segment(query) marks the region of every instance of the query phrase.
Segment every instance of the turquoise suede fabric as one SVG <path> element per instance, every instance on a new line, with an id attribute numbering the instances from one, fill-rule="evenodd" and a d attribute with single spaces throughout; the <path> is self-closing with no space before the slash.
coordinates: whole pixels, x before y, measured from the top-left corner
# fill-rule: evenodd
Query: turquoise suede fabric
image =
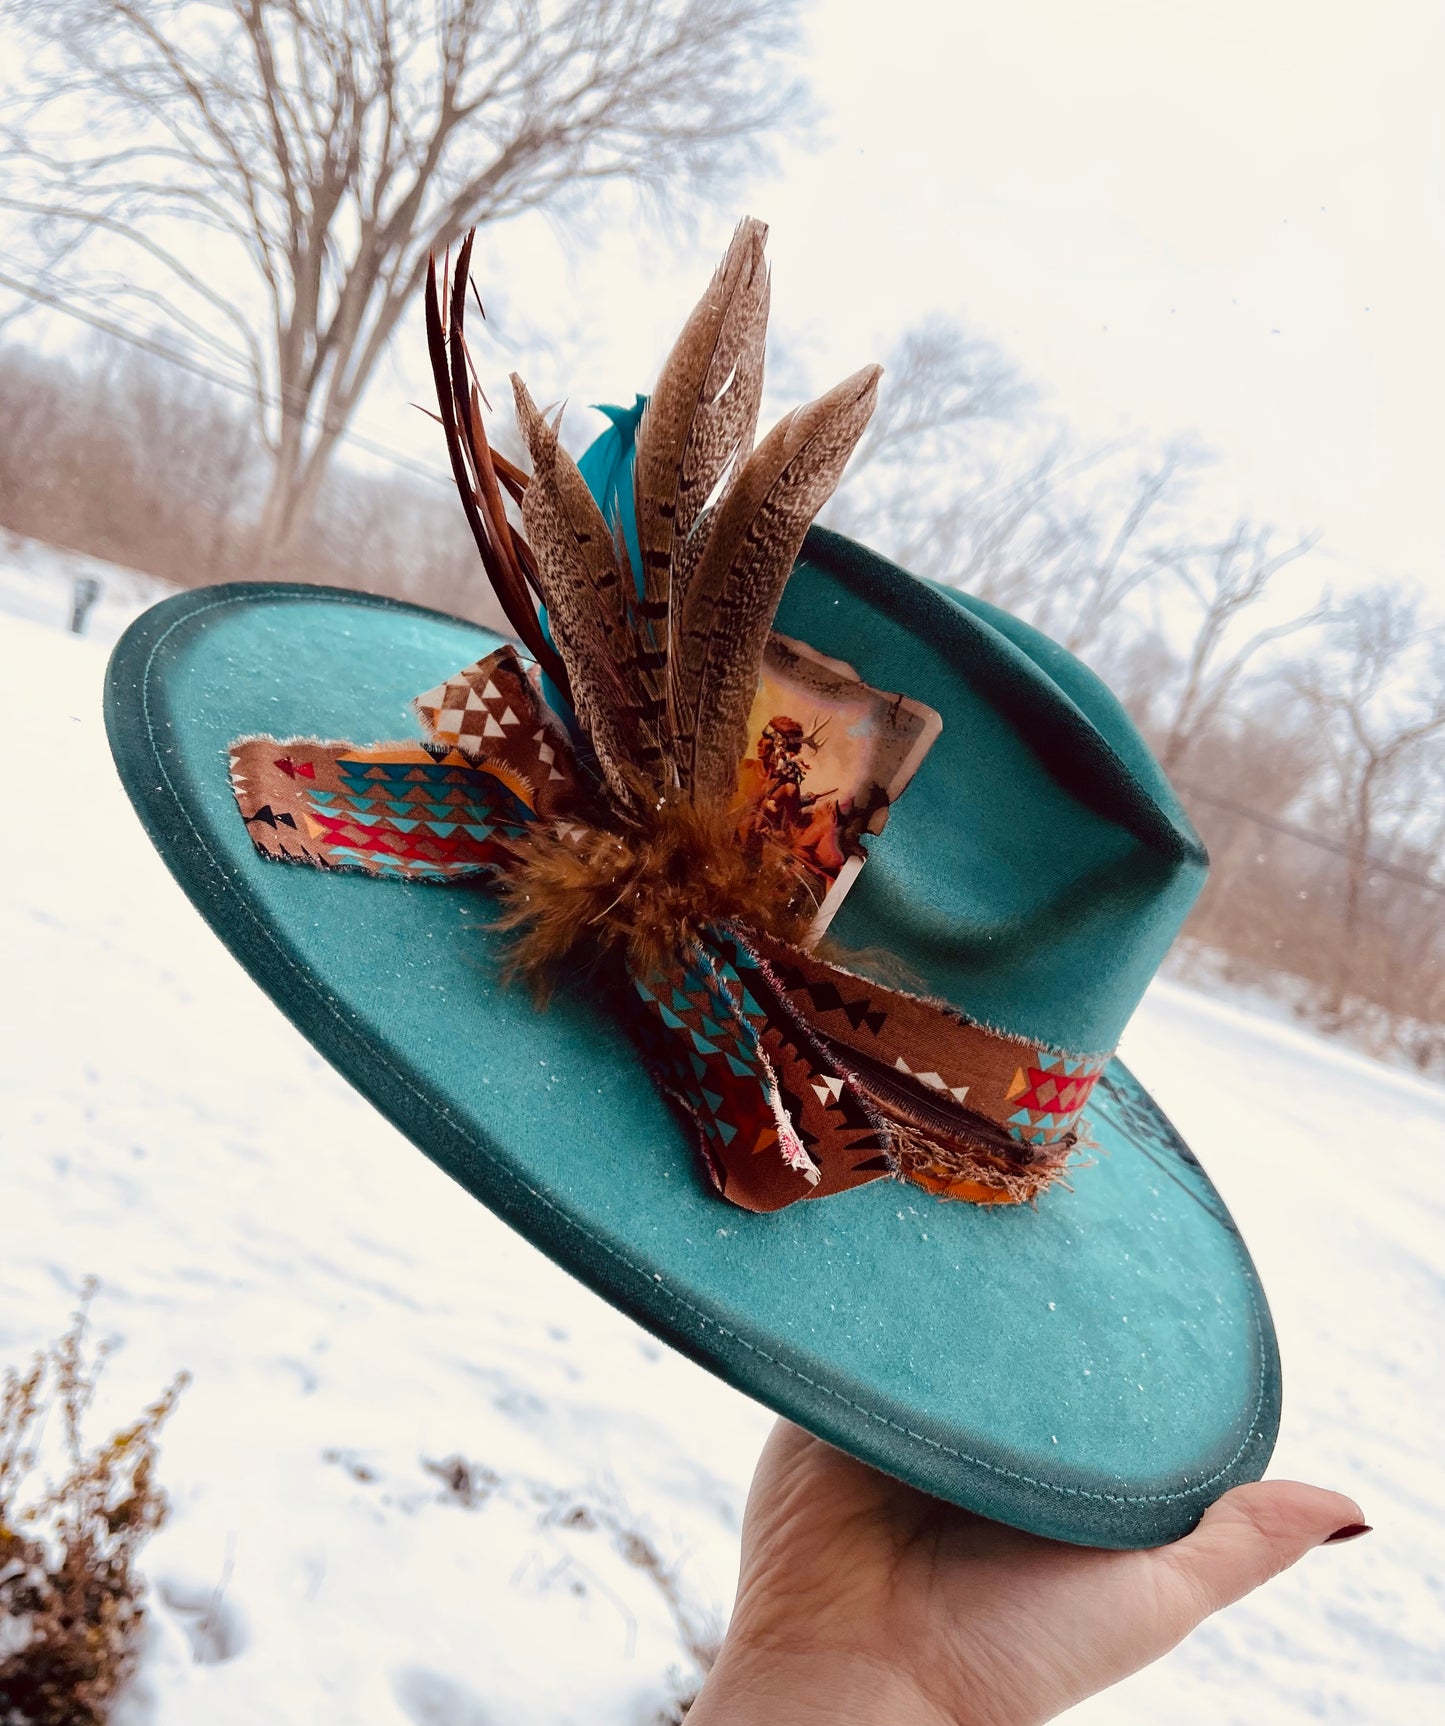
<path id="1" fill-rule="evenodd" d="M 118 768 L 143 821 L 183 887 L 257 981 L 336 1067 L 445 1170 L 584 1282 L 729 1382 L 856 1455 L 940 1497 L 1061 1540 L 1120 1547 L 1151 1545 L 1184 1533 L 1223 1490 L 1264 1471 L 1279 1421 L 1279 1368 L 1270 1318 L 1247 1252 L 1214 1189 L 1157 1109 L 1117 1061 L 1094 1095 L 1097 1161 L 1034 1208 L 998 1211 L 940 1202 L 891 1181 L 762 1217 L 735 1210 L 706 1187 L 682 1121 L 653 1089 L 624 1033 L 579 992 L 538 1014 L 524 993 L 500 986 L 486 890 L 391 883 L 265 862 L 254 852 L 227 785 L 226 745 L 246 733 L 380 740 L 416 735 L 409 699 L 496 644 L 474 625 L 356 593 L 259 584 L 189 592 L 148 611 L 118 644 L 107 681 L 106 719 Z M 845 940 L 892 946 L 972 1010 L 1078 1045 L 1110 1044 L 1201 869 L 1196 846 L 1146 769 L 1103 737 L 1096 685 L 1058 682 L 1045 717 L 1018 712 L 1018 688 L 1045 650 L 840 542 L 816 538 L 785 600 L 782 626 L 941 709 L 945 735 L 881 840 L 847 906 Z"/>
<path id="2" fill-rule="evenodd" d="M 926 702 L 945 715 L 944 730 L 879 839 L 832 928 L 845 946 L 881 945 L 904 961 L 928 987 L 987 1025 L 1082 1053 L 1105 1053 L 1114 1046 L 1204 882 L 1208 858 L 1170 785 L 1120 704 L 1086 666 L 1037 631 L 982 602 L 915 579 L 870 551 L 826 530 L 812 530 L 785 592 L 775 627 L 853 665 L 870 684 Z M 610 518 L 620 519 L 637 567 L 631 492 L 632 443 L 643 402 L 607 411 L 611 424 L 582 457 L 581 472 Z"/>

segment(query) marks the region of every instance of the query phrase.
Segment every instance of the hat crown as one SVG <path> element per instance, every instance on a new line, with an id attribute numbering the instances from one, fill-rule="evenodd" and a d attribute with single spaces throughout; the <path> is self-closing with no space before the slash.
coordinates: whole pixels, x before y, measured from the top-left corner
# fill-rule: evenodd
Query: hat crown
<path id="1" fill-rule="evenodd" d="M 844 536 L 814 528 L 789 581 L 775 622 L 778 631 L 853 665 L 867 682 L 926 703 L 943 715 L 944 729 L 884 831 L 869 843 L 869 859 L 829 932 L 851 951 L 885 950 L 915 974 L 918 986 L 992 1028 L 1075 1052 L 1112 1050 L 1204 883 L 1208 857 L 1166 777 L 1120 703 L 1087 666 L 1036 630 L 983 601 L 920 580 Z M 610 425 L 582 457 L 581 472 L 608 518 L 618 520 L 636 561 L 632 498 L 633 441 L 644 398 L 628 409 L 607 409 Z"/>

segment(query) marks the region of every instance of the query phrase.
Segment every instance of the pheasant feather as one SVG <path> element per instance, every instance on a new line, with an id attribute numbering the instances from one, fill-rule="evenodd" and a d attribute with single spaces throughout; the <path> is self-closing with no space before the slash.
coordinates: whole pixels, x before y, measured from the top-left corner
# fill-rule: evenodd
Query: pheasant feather
<path id="1" fill-rule="evenodd" d="M 511 626 L 560 689 L 567 690 L 567 675 L 563 663 L 542 632 L 528 588 L 533 571 L 529 552 L 510 526 L 500 494 L 499 481 L 516 497 L 513 479 L 517 471 L 490 449 L 474 390 L 468 391 L 468 362 L 464 331 L 465 297 L 474 234 L 469 233 L 462 247 L 451 288 L 449 320 L 438 284 L 435 258 L 429 256 L 425 299 L 426 327 L 441 424 L 445 434 L 455 482 L 486 573 Z"/>
<path id="2" fill-rule="evenodd" d="M 615 799 L 626 808 L 635 796 L 636 771 L 631 769 L 635 736 L 635 697 L 625 673 L 634 646 L 622 578 L 608 526 L 570 455 L 561 447 L 556 424 L 541 415 L 520 377 L 512 376 L 518 421 L 532 460 L 532 473 L 522 499 L 523 522 L 546 607 L 550 630 L 567 671 L 576 715 L 590 737 L 600 770 Z"/>
<path id="3" fill-rule="evenodd" d="M 705 522 L 694 531 L 707 534 L 684 589 L 673 592 L 668 650 L 668 699 L 679 784 L 697 800 L 730 796 L 745 748 L 747 722 L 758 685 L 766 643 L 782 592 L 812 520 L 834 490 L 874 408 L 880 367 L 867 366 L 811 404 L 786 416 L 749 457 Z"/>
<path id="4" fill-rule="evenodd" d="M 462 332 L 471 236 L 463 246 L 446 309 L 433 277 L 428 286 L 428 328 L 442 418 L 460 491 L 488 574 L 515 629 L 570 701 L 588 738 L 619 825 L 643 828 L 674 802 L 730 808 L 773 617 L 810 522 L 835 488 L 874 408 L 879 368 L 865 368 L 807 407 L 790 414 L 755 448 L 770 294 L 763 223 L 746 218 L 666 361 L 637 431 L 633 496 L 642 569 L 634 580 L 620 529 L 610 529 L 551 421 L 538 410 L 521 379 L 513 377 L 518 422 L 531 458 L 528 476 L 491 450 Z M 507 518 L 507 499 L 520 507 L 525 538 Z M 533 591 L 546 611 L 545 629 L 532 604 Z"/>
<path id="5" fill-rule="evenodd" d="M 688 540 L 707 501 L 723 479 L 751 451 L 761 399 L 770 286 L 765 258 L 766 225 L 748 217 L 739 225 L 705 295 L 694 310 L 664 364 L 638 429 L 634 467 L 634 499 L 642 583 L 638 613 L 644 648 L 641 668 L 645 681 L 643 729 L 665 747 L 672 742 L 667 725 L 667 617 L 682 572 L 697 550 Z"/>

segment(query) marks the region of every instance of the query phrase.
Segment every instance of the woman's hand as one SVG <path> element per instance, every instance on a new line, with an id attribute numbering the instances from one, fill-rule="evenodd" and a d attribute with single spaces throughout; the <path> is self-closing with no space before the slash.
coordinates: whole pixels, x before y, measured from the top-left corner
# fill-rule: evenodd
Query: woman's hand
<path id="1" fill-rule="evenodd" d="M 1293 1564 L 1315 1545 L 1365 1529 L 1359 1506 L 1343 1495 L 1287 1481 L 1237 1487 L 1211 1507 L 1196 1530 L 1173 1545 L 1147 1551 L 1115 1552 L 1069 1546 L 1016 1531 L 932 1500 L 780 1421 L 766 1443 L 753 1483 L 744 1523 L 738 1600 L 723 1651 L 688 1719 L 690 1726 L 1028 1726 L 1042 1722 L 1161 1656 L 1207 1617 Z"/>

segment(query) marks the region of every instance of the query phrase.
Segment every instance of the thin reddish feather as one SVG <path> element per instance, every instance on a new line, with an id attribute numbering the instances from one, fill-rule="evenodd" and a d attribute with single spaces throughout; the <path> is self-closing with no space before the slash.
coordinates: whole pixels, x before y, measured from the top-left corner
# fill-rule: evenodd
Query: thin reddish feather
<path id="1" fill-rule="evenodd" d="M 468 357 L 463 337 L 462 318 L 473 234 L 469 234 L 461 250 L 455 277 L 451 279 L 451 328 L 444 317 L 434 258 L 430 256 L 425 299 L 427 338 L 440 412 L 437 417 L 444 430 L 454 479 L 488 579 L 518 637 L 564 693 L 568 688 L 564 664 L 543 633 L 529 589 L 535 587 L 535 566 L 528 548 L 506 516 L 500 486 L 478 406 L 467 386 Z M 508 462 L 506 484 L 514 496 L 518 470 Z"/>

